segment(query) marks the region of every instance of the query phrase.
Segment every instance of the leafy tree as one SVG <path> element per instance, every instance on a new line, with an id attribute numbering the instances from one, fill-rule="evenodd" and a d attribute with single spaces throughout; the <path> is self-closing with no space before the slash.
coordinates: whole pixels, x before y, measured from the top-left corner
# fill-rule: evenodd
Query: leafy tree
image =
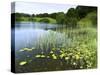
<path id="1" fill-rule="evenodd" d="M 49 17 L 54 18 L 52 19 L 56 19 L 56 17 L 57 13 L 53 13 L 49 14 Z"/>
<path id="2" fill-rule="evenodd" d="M 57 12 L 56 19 L 56 20 L 58 24 L 62 24 L 63 25 L 65 21 L 65 14 L 63 12 L 59 12 L 58 14 Z"/>
<path id="3" fill-rule="evenodd" d="M 35 14 L 30 15 L 33 17 L 35 17 Z"/>
<path id="4" fill-rule="evenodd" d="M 96 10 L 97 10 L 97 7 L 93 7 L 85 6 L 77 6 L 76 9 L 77 12 L 79 17 L 80 17 L 80 19 L 85 17 L 87 14 Z"/>
<path id="5" fill-rule="evenodd" d="M 78 16 L 77 12 L 74 8 L 70 8 L 66 14 L 65 23 L 67 27 L 77 27 Z"/>
<path id="6" fill-rule="evenodd" d="M 36 14 L 36 17 L 48 17 L 50 15 L 48 13 L 45 13 L 41 14 Z"/>

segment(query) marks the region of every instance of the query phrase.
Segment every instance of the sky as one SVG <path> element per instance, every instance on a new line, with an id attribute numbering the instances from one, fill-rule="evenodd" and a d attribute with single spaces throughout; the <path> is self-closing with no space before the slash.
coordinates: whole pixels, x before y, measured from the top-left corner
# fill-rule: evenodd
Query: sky
<path id="1" fill-rule="evenodd" d="M 47 13 L 61 12 L 67 13 L 65 12 L 67 12 L 69 8 L 75 8 L 76 6 L 76 5 L 62 4 L 46 3 L 38 3 L 34 2 L 36 3 L 32 2 L 15 2 L 15 12 L 23 13 L 34 14 Z"/>

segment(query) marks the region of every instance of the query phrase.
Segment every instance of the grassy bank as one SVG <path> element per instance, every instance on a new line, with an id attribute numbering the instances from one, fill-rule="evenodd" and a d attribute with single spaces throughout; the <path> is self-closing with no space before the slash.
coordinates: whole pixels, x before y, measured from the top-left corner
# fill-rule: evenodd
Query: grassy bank
<path id="1" fill-rule="evenodd" d="M 34 18 L 28 17 L 21 17 L 17 19 L 16 17 L 16 22 L 38 22 L 42 23 L 40 22 L 45 23 L 52 24 L 56 24 L 56 20 L 52 18 L 46 17 L 41 18 L 39 17 L 32 17 Z"/>

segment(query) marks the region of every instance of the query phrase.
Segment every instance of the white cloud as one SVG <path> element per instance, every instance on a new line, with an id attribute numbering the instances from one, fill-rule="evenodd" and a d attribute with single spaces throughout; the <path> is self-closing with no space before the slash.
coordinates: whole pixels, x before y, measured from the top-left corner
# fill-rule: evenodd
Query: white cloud
<path id="1" fill-rule="evenodd" d="M 35 13 L 34 14 L 44 13 L 48 13 L 59 12 L 63 11 L 64 12 L 68 12 L 66 11 L 70 8 L 75 8 L 76 6 L 76 5 L 62 4 L 46 3 L 38 3 L 34 2 L 36 3 L 32 2 L 16 2 L 15 5 L 15 12 L 27 13 L 31 14 Z"/>

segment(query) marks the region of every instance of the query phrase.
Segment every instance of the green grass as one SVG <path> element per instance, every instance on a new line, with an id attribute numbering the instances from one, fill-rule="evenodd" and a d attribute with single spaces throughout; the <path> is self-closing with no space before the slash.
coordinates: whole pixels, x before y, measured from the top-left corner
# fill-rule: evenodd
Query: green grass
<path id="1" fill-rule="evenodd" d="M 39 17 L 35 17 L 34 16 L 33 21 L 38 22 L 40 22 L 40 20 L 45 19 L 49 20 L 49 23 L 54 24 L 56 23 L 56 20 L 52 18 L 46 17 L 41 18 Z"/>
<path id="2" fill-rule="evenodd" d="M 26 22 L 30 21 L 30 18 L 28 17 L 19 17 L 21 18 L 16 18 L 16 22 L 24 22 L 22 21 Z"/>
<path id="3" fill-rule="evenodd" d="M 16 21 L 19 22 L 24 22 L 22 21 L 26 22 L 30 22 L 28 21 L 33 22 L 40 22 L 40 20 L 45 19 L 46 19 L 50 22 L 47 22 L 51 24 L 56 24 L 56 20 L 52 18 L 46 17 L 41 18 L 39 17 L 35 17 L 30 19 L 30 17 L 19 17 L 21 18 L 16 18 Z M 41 20 L 41 22 L 42 22 L 42 21 Z"/>
<path id="4" fill-rule="evenodd" d="M 97 64 L 97 51 L 96 53 L 97 48 L 96 45 L 97 47 L 96 39 L 97 41 L 96 36 L 96 29 L 92 28 L 89 28 L 85 29 L 69 30 L 63 32 L 65 33 L 61 33 L 65 36 L 64 37 L 58 36 L 60 37 L 59 41 L 60 45 L 56 45 L 59 43 L 56 40 L 56 32 L 49 31 L 49 35 L 46 37 L 41 38 L 40 36 L 40 40 L 41 39 L 38 44 L 39 48 L 40 49 L 44 51 L 42 52 L 46 52 L 43 50 L 48 50 L 49 48 L 52 52 L 53 51 L 51 55 L 50 54 L 47 55 L 46 56 L 50 55 L 51 58 L 53 59 L 57 58 L 55 59 L 66 59 L 64 60 L 68 63 L 69 61 L 69 65 L 74 65 L 72 66 L 77 67 L 81 69 L 82 68 L 96 68 Z M 55 53 L 57 52 L 55 51 L 58 51 L 59 49 L 60 53 L 59 55 Z M 68 43 L 70 42 L 67 42 L 68 37 L 71 41 L 70 40 L 71 44 Z M 40 46 L 39 44 L 40 42 Z M 68 34 L 67 32 L 68 31 Z"/>

